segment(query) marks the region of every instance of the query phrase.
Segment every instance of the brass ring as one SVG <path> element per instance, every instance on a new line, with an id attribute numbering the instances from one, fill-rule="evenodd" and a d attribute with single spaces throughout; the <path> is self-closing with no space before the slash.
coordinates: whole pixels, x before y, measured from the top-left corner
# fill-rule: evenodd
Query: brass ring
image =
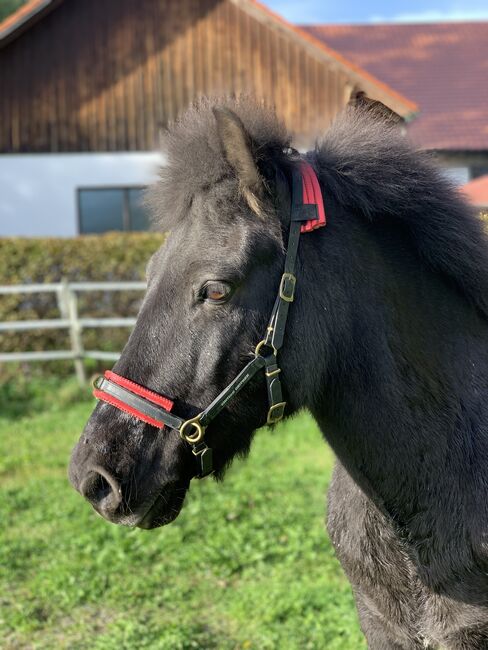
<path id="1" fill-rule="evenodd" d="M 195 444 L 199 442 L 203 437 L 205 432 L 205 428 L 201 424 L 199 419 L 201 415 L 199 415 L 194 418 L 184 421 L 179 430 L 180 436 L 190 444 Z M 194 433 L 188 435 L 184 433 L 185 429 L 189 426 L 193 427 L 195 429 Z"/>
<path id="2" fill-rule="evenodd" d="M 277 355 L 277 350 L 272 344 L 265 341 L 266 340 L 261 340 L 257 345 L 254 352 L 255 356 L 259 356 L 261 348 L 266 345 L 272 349 L 275 356 Z"/>

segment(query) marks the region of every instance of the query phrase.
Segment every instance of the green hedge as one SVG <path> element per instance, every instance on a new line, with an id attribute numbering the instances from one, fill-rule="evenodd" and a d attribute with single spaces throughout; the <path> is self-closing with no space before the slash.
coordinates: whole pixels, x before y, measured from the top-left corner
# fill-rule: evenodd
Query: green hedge
<path id="1" fill-rule="evenodd" d="M 146 265 L 151 255 L 164 242 L 164 236 L 156 233 L 112 233 L 102 236 L 84 236 L 73 239 L 49 238 L 44 239 L 0 238 L 0 285 L 59 282 L 63 279 L 76 282 L 84 281 L 144 280 Z M 60 318 L 54 293 L 0 295 L 0 321 Z M 141 302 L 142 292 L 112 292 L 79 293 L 79 316 L 103 317 L 136 315 Z M 23 331 L 0 333 L 0 350 L 4 352 L 69 349 L 69 336 L 66 330 Z M 127 329 L 88 329 L 83 332 L 83 342 L 86 349 L 94 349 L 116 351 L 122 349 L 128 334 Z M 57 373 L 62 369 L 71 371 L 72 363 L 38 364 L 48 371 L 55 367 Z M 3 379 L 9 375 L 8 364 L 3 364 L 1 375 Z"/>

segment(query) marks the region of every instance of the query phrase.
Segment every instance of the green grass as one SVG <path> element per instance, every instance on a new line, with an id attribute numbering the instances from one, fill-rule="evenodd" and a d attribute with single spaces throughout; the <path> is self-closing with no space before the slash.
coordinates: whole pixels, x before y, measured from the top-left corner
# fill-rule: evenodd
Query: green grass
<path id="1" fill-rule="evenodd" d="M 38 407 L 36 412 L 25 405 L 27 416 L 20 415 L 15 390 L 11 395 L 11 411 L 5 403 L 0 422 L 0 641 L 1 648 L 56 648 L 108 650 L 135 649 L 295 649 L 360 650 L 366 647 L 359 630 L 351 590 L 334 555 L 324 528 L 325 492 L 334 459 L 309 416 L 303 414 L 272 431 L 262 430 L 257 434 L 249 460 L 236 462 L 223 483 L 217 484 L 212 480 L 194 481 L 182 514 L 172 525 L 153 531 L 130 530 L 103 522 L 69 485 L 65 474 L 69 454 L 92 407 L 92 403 L 73 401 L 73 391 L 65 388 L 60 407 L 49 403 L 49 396 L 38 387 L 30 397 Z"/>

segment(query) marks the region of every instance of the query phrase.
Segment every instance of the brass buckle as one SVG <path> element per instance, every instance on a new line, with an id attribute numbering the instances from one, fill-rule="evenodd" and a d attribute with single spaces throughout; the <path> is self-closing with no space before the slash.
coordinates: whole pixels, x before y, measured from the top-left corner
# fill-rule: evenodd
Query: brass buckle
<path id="1" fill-rule="evenodd" d="M 267 424 L 274 424 L 283 418 L 284 414 L 284 410 L 287 402 L 280 402 L 270 407 L 268 412 L 267 419 Z M 276 410 L 278 412 L 275 414 Z"/>
<path id="2" fill-rule="evenodd" d="M 263 340 L 258 343 L 255 349 L 254 353 L 256 357 L 260 355 L 260 351 L 263 346 L 267 346 L 273 349 L 273 353 L 276 357 L 278 351 L 277 350 L 272 344 L 263 339 Z"/>
<path id="3" fill-rule="evenodd" d="M 189 443 L 193 445 L 201 441 L 204 436 L 205 432 L 205 427 L 201 426 L 200 420 L 201 412 L 199 415 L 182 423 L 179 430 L 180 436 Z M 190 426 L 195 430 L 194 433 L 186 434 L 185 429 Z"/>
<path id="4" fill-rule="evenodd" d="M 273 377 L 277 375 L 282 371 L 280 370 L 282 369 L 278 368 L 276 370 L 269 372 L 265 371 L 265 376 L 269 378 Z"/>
<path id="5" fill-rule="evenodd" d="M 295 275 L 291 273 L 285 272 L 282 276 L 279 289 L 279 297 L 287 302 L 293 302 L 294 298 L 295 289 L 296 283 L 296 279 Z"/>

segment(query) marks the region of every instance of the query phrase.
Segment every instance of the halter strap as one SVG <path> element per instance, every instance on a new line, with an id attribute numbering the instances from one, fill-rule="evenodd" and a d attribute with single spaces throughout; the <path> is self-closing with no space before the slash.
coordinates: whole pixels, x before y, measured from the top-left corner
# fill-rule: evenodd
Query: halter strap
<path id="1" fill-rule="evenodd" d="M 270 408 L 267 417 L 267 424 L 273 424 L 283 418 L 286 404 L 283 400 L 281 381 L 279 375 L 281 371 L 278 365 L 277 355 L 283 344 L 289 308 L 294 299 L 297 280 L 295 274 L 296 260 L 301 233 L 309 232 L 326 225 L 325 209 L 322 195 L 316 175 L 310 164 L 302 160 L 299 166 L 299 170 L 293 170 L 292 177 L 292 196 L 290 212 L 290 226 L 283 273 L 281 279 L 278 294 L 272 311 L 265 338 L 260 345 L 268 348 L 271 352 L 265 359 L 265 374 Z"/>
<path id="2" fill-rule="evenodd" d="M 300 234 L 309 232 L 326 225 L 325 209 L 318 179 L 310 164 L 302 159 L 292 172 L 291 201 L 288 183 L 281 172 L 277 171 L 278 196 L 281 189 L 286 196 L 285 205 L 278 208 L 288 213 L 290 226 L 283 273 L 281 277 L 278 294 L 273 307 L 265 336 L 256 347 L 253 359 L 242 369 L 231 383 L 201 412 L 193 418 L 186 420 L 172 413 L 173 401 L 111 371 L 95 380 L 93 393 L 95 397 L 157 428 L 164 429 L 165 425 L 178 430 L 182 438 L 191 445 L 192 451 L 199 461 L 198 478 L 203 478 L 213 471 L 212 449 L 204 441 L 205 431 L 208 425 L 249 382 L 259 370 L 264 369 L 267 387 L 269 406 L 266 424 L 274 424 L 283 418 L 286 405 L 284 401 L 277 355 L 283 344 L 289 308 L 295 297 L 296 279 L 295 270 Z"/>

